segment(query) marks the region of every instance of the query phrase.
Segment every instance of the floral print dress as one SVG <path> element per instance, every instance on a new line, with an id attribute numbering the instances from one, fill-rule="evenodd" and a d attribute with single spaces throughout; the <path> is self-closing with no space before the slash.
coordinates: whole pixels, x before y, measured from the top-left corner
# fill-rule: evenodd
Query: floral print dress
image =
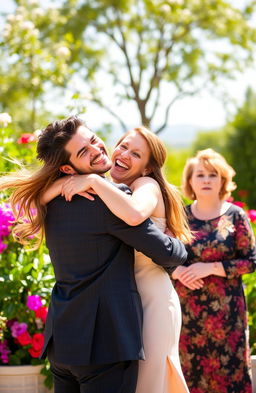
<path id="1" fill-rule="evenodd" d="M 191 230 L 195 232 L 195 238 L 192 244 L 188 246 L 188 256 L 187 265 L 199 262 L 207 263 L 221 260 L 227 277 L 211 275 L 203 279 L 204 285 L 200 290 L 190 290 L 179 281 L 175 281 L 175 286 L 180 299 L 183 316 L 183 323 L 180 341 L 180 354 L 183 371 L 191 393 L 252 393 L 252 388 L 249 367 L 249 360 L 248 331 L 245 298 L 241 278 L 242 274 L 254 272 L 255 268 L 255 239 L 244 210 L 232 204 L 225 213 L 219 217 L 209 220 L 200 220 L 194 217 L 189 206 L 187 208 L 188 217 Z"/>

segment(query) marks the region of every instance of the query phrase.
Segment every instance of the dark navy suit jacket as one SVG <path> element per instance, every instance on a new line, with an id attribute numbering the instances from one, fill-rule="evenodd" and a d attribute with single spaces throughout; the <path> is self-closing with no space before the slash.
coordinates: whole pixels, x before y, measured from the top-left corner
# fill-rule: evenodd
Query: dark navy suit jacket
<path id="1" fill-rule="evenodd" d="M 42 357 L 46 356 L 47 346 L 52 337 L 54 341 L 54 361 L 64 364 L 75 365 L 101 364 L 129 360 L 140 359 L 144 357 L 142 340 L 142 307 L 134 276 L 134 248 L 148 256 L 156 263 L 166 268 L 173 268 L 185 262 L 187 254 L 182 243 L 165 235 L 149 220 L 137 226 L 131 227 L 115 216 L 97 196 L 91 201 L 76 195 L 71 202 L 66 202 L 64 198 L 58 196 L 48 204 L 45 224 L 46 236 L 46 242 L 54 269 L 56 281 L 52 294 L 45 330 L 45 342 Z"/>

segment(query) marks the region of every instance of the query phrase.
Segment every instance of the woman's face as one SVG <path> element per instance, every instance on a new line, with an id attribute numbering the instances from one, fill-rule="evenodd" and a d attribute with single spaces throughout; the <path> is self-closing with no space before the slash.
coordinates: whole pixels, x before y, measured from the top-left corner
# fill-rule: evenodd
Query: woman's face
<path id="1" fill-rule="evenodd" d="M 190 180 L 190 184 L 196 196 L 196 199 L 204 197 L 215 197 L 219 198 L 219 194 L 222 186 L 222 180 L 220 175 L 214 170 L 209 170 L 203 165 L 204 164 L 200 162 L 194 166 L 193 172 Z"/>
<path id="2" fill-rule="evenodd" d="M 113 165 L 110 172 L 112 179 L 117 183 L 124 183 L 130 186 L 134 180 L 148 173 L 147 168 L 150 156 L 149 148 L 146 141 L 140 134 L 135 131 L 131 131 L 122 141 L 115 149 L 112 155 L 112 159 Z"/>

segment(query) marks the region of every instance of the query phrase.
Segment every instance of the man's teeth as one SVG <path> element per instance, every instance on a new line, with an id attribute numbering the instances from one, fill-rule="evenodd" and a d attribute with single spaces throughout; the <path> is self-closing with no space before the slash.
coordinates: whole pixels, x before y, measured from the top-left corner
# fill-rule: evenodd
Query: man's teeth
<path id="1" fill-rule="evenodd" d="M 129 169 L 126 165 L 119 160 L 116 160 L 116 163 L 117 165 L 122 167 L 126 169 Z"/>
<path id="2" fill-rule="evenodd" d="M 101 154 L 99 158 L 93 161 L 93 164 L 96 164 L 102 160 L 103 156 L 103 154 Z"/>

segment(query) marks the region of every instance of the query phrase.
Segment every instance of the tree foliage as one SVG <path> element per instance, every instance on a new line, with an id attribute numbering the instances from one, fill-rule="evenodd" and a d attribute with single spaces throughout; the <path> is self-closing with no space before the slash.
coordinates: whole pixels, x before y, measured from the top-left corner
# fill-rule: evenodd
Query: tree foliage
<path id="1" fill-rule="evenodd" d="M 113 114 L 108 101 L 102 97 L 98 79 L 97 71 L 102 72 L 112 77 L 112 87 L 120 102 L 129 101 L 135 103 L 140 115 L 142 124 L 151 126 L 160 105 L 166 111 L 161 125 L 155 130 L 157 134 L 164 129 L 168 122 L 170 109 L 176 100 L 187 95 L 193 95 L 205 87 L 209 88 L 220 82 L 221 77 L 232 78 L 237 71 L 242 71 L 247 64 L 252 60 L 252 53 L 256 39 L 256 31 L 248 22 L 254 10 L 254 1 L 242 9 L 232 6 L 229 1 L 221 0 L 171 0 L 167 1 L 157 0 L 127 0 L 123 1 L 89 0 L 66 0 L 63 8 L 65 15 L 69 20 L 67 27 L 76 40 L 93 42 L 102 54 L 102 59 L 95 73 L 93 78 L 86 81 L 90 86 L 90 93 L 93 101 Z M 169 87 L 169 93 L 166 103 L 161 99 L 163 87 Z M 121 124 L 125 128 L 122 119 L 115 113 Z M 82 62 L 83 56 L 82 50 L 78 59 Z"/>
<path id="2" fill-rule="evenodd" d="M 194 141 L 193 140 L 192 149 L 192 154 L 196 154 L 197 151 L 209 148 L 211 148 L 222 154 L 226 155 L 226 150 L 227 132 L 225 128 L 223 130 L 213 131 L 198 132 Z"/>
<path id="3" fill-rule="evenodd" d="M 233 129 L 228 138 L 226 148 L 229 152 L 231 165 L 235 168 L 236 172 L 235 180 L 238 186 L 238 191 L 245 190 L 248 192 L 247 203 L 251 208 L 255 208 L 256 202 L 256 156 L 255 152 L 256 140 L 256 96 L 250 88 L 247 92 L 245 103 L 238 111 L 231 124 Z"/>
<path id="4" fill-rule="evenodd" d="M 220 86 L 222 78 L 231 78 L 244 69 L 251 61 L 256 39 L 256 30 L 251 22 L 255 9 L 255 0 L 248 0 L 244 7 L 228 0 L 122 0 L 63 0 L 48 2 L 41 0 L 16 0 L 17 6 L 14 13 L 6 17 L 2 40 L 0 36 L 1 53 L 0 60 L 0 111 L 9 112 L 18 119 L 20 128 L 27 124 L 29 131 L 37 127 L 39 116 L 46 115 L 49 119 L 49 113 L 45 113 L 45 104 L 50 94 L 57 91 L 60 98 L 64 91 L 75 98 L 80 97 L 84 108 L 88 99 L 105 109 L 119 120 L 124 130 L 127 126 L 111 105 L 112 99 L 118 104 L 133 103 L 143 124 L 153 126 L 154 120 L 159 113 L 164 113 L 162 122 L 155 131 L 159 134 L 167 125 L 172 105 L 179 99 L 187 95 L 194 95 L 202 89 Z M 103 93 L 103 86 L 106 80 L 110 81 L 108 91 Z"/>

